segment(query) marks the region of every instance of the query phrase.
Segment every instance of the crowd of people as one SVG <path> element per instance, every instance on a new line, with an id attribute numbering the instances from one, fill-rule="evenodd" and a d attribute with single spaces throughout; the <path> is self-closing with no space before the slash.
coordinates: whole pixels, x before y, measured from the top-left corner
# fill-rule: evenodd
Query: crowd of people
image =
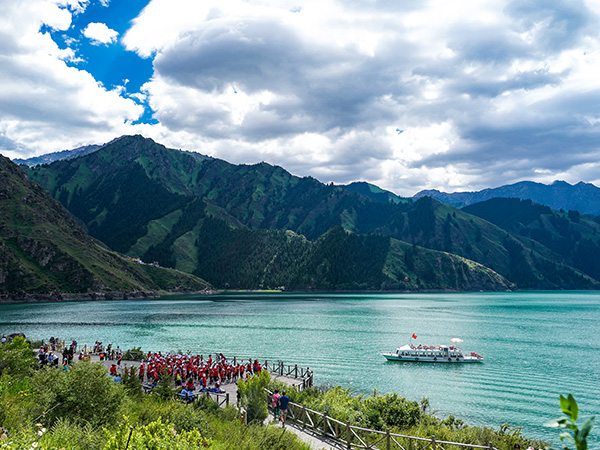
<path id="1" fill-rule="evenodd" d="M 55 337 L 51 337 L 48 343 L 42 341 L 37 357 L 41 366 L 59 366 L 59 354 L 62 354 L 62 365 L 65 371 L 67 369 L 69 364 L 71 364 L 77 349 L 78 344 L 76 340 L 73 340 L 70 345 L 66 345 Z"/>
<path id="2" fill-rule="evenodd" d="M 247 379 L 254 374 L 258 374 L 264 369 L 258 360 L 249 359 L 245 361 L 230 360 L 221 353 L 205 357 L 201 354 L 194 355 L 174 353 L 148 352 L 138 367 L 129 367 L 124 370 L 135 370 L 141 382 L 144 389 L 148 392 L 154 389 L 161 380 L 173 380 L 178 390 L 179 398 L 188 402 L 194 400 L 198 394 L 205 392 L 224 393 L 221 386 L 227 383 L 235 383 L 239 380 Z M 41 365 L 59 366 L 59 355 L 62 349 L 62 366 L 67 370 L 77 352 L 78 344 L 76 340 L 72 341 L 70 346 L 52 336 L 47 344 L 43 342 L 39 350 L 38 358 Z M 87 352 L 80 348 L 78 360 L 91 359 L 92 354 L 98 355 L 100 361 L 115 360 L 108 372 L 115 382 L 121 382 L 121 365 L 123 354 L 119 346 L 113 349 L 112 344 L 106 346 L 100 341 L 96 341 Z M 275 417 L 284 427 L 289 400 L 284 391 L 281 396 L 277 391 L 271 400 Z"/>
<path id="3" fill-rule="evenodd" d="M 185 399 L 192 399 L 200 392 L 208 392 L 222 393 L 221 385 L 227 383 L 235 383 L 240 379 L 246 378 L 255 373 L 260 373 L 263 369 L 258 360 L 243 362 L 234 362 L 226 358 L 222 353 L 216 354 L 214 358 L 211 354 L 205 359 L 203 355 L 177 354 L 169 353 L 165 354 L 149 352 L 138 368 L 138 374 L 146 389 L 152 389 L 161 379 L 172 378 L 176 386 L 181 389 L 180 396 Z"/>

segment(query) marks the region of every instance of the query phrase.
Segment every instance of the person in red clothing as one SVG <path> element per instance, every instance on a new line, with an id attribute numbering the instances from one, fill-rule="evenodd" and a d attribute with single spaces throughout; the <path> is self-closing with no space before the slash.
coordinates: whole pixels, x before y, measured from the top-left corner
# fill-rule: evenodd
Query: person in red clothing
<path id="1" fill-rule="evenodd" d="M 194 383 L 192 379 L 193 378 L 189 378 L 186 384 L 186 387 L 188 391 L 193 391 L 195 387 Z"/>
<path id="2" fill-rule="evenodd" d="M 117 374 L 117 368 L 116 364 L 112 364 L 111 369 L 110 367 L 110 372 L 111 376 L 116 376 Z"/>

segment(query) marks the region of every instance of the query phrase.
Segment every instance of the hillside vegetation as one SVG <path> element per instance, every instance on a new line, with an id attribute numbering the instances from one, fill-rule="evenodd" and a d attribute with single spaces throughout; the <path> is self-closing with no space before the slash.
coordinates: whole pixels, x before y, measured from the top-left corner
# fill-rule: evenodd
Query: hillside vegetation
<path id="1" fill-rule="evenodd" d="M 600 224 L 577 211 L 571 210 L 567 212 L 553 210 L 549 207 L 534 203 L 530 200 L 497 198 L 465 207 L 464 211 L 482 218 L 501 227 L 507 231 L 539 242 L 559 255 L 564 259 L 565 264 L 572 265 L 593 278 L 600 279 Z"/>
<path id="2" fill-rule="evenodd" d="M 567 263 L 559 253 L 530 237 L 512 233 L 488 221 L 426 197 L 415 201 L 407 201 L 365 184 L 342 187 L 324 184 L 310 177 L 298 178 L 279 167 L 266 164 L 236 165 L 197 154 L 170 149 L 140 136 L 129 136 L 118 139 L 87 156 L 30 169 L 28 173 L 85 224 L 91 234 L 115 250 L 198 275 L 219 287 L 257 288 L 282 286 L 297 289 L 505 289 L 509 288 L 552 289 L 572 288 L 587 289 L 600 287 L 598 280 Z M 321 250 L 331 239 L 336 235 L 334 251 Z M 351 237 L 333 231 L 337 226 L 350 233 Z"/>
<path id="3" fill-rule="evenodd" d="M 200 291 L 208 288 L 209 284 L 193 276 L 172 270 L 143 265 L 126 260 L 110 250 L 102 243 L 88 236 L 63 207 L 38 185 L 28 180 L 24 172 L 7 158 L 0 157 L 0 299 L 63 299 L 66 293 L 91 298 L 146 296 L 169 291 Z"/>

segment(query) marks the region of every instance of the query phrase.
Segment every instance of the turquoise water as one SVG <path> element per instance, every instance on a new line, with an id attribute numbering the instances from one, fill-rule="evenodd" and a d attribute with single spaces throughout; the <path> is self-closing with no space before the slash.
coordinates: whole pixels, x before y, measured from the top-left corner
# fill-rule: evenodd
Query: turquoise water
<path id="1" fill-rule="evenodd" d="M 24 332 L 30 338 L 47 339 L 52 335 L 89 344 L 97 340 L 127 348 L 139 346 L 146 350 L 179 350 L 205 354 L 219 352 L 229 355 L 250 356 L 308 366 L 314 371 L 316 384 L 345 385 L 360 393 L 395 392 L 415 401 L 427 396 L 440 417 L 452 414 L 468 423 L 496 427 L 504 423 L 522 427 L 527 436 L 556 441 L 557 430 L 543 428 L 543 422 L 559 417 L 558 394 L 572 392 L 578 400 L 583 418 L 600 412 L 600 293 L 578 292 L 536 292 L 529 293 L 409 294 L 231 294 L 206 297 L 182 297 L 145 301 L 117 301 L 0 305 L 0 333 Z M 412 333 L 419 335 L 415 343 L 448 344 L 453 336 L 463 339 L 462 349 L 483 354 L 485 363 L 472 365 L 440 365 L 388 362 L 379 354 L 411 341 Z M 597 425 L 593 440 L 600 442 Z"/>

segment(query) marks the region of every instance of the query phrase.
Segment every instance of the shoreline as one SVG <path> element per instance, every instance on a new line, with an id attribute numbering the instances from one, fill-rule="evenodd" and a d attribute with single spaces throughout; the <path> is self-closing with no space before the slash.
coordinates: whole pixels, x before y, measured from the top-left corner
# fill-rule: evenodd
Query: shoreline
<path id="1" fill-rule="evenodd" d="M 521 289 L 509 290 L 489 291 L 434 290 L 302 290 L 252 289 L 211 289 L 199 291 L 139 291 L 127 292 L 117 291 L 82 293 L 63 293 L 35 294 L 18 294 L 14 296 L 7 294 L 0 294 L 0 304 L 57 303 L 63 303 L 80 301 L 145 300 L 157 299 L 168 297 L 205 296 L 234 294 L 322 294 L 326 295 L 339 294 L 462 294 L 497 293 L 551 293 L 600 292 L 600 289 L 579 289 L 567 290 L 563 289 L 549 290 Z"/>

